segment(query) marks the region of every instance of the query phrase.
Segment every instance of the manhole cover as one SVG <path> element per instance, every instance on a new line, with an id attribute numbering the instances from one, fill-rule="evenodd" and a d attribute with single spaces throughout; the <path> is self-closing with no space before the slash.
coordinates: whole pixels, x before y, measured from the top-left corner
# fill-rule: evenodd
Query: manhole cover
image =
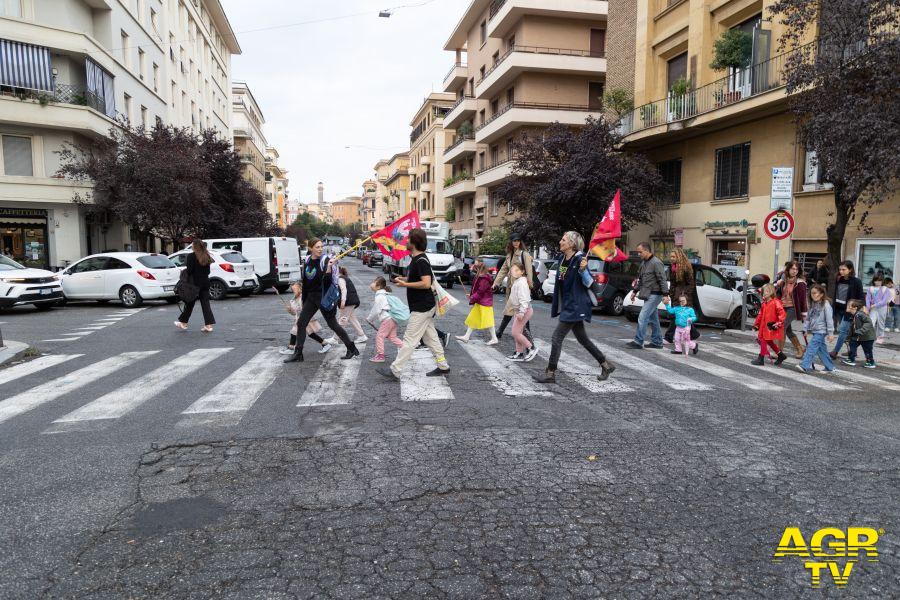
<path id="1" fill-rule="evenodd" d="M 137 532 L 147 535 L 154 535 L 174 530 L 197 529 L 214 522 L 224 515 L 227 507 L 220 502 L 206 497 L 185 498 L 150 504 L 138 512 L 133 518 L 133 527 Z"/>

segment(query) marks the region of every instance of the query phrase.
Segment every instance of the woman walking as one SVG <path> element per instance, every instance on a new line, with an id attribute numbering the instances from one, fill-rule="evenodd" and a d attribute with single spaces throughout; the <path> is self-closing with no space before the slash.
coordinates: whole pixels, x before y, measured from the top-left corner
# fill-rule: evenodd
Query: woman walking
<path id="1" fill-rule="evenodd" d="M 868 313 L 876 330 L 876 343 L 883 343 L 885 339 L 885 334 L 889 305 L 892 299 L 893 291 L 884 286 L 884 277 L 878 272 L 873 278 L 867 291 L 865 300 Z"/>
<path id="2" fill-rule="evenodd" d="M 175 324 L 180 330 L 188 330 L 188 323 L 197 300 L 200 302 L 205 323 L 201 331 L 209 333 L 213 331 L 215 319 L 210 306 L 209 283 L 210 266 L 213 260 L 207 249 L 206 243 L 198 239 L 193 241 L 192 246 L 193 252 L 187 255 L 186 264 L 186 273 L 192 284 L 197 287 L 199 292 L 197 299 L 185 303 L 184 309 Z"/>
<path id="3" fill-rule="evenodd" d="M 838 337 L 835 345 L 830 354 L 832 360 L 836 359 L 849 333 L 851 324 L 852 318 L 846 311 L 850 301 L 857 300 L 864 301 L 865 297 L 862 282 L 855 274 L 855 269 L 852 261 L 846 260 L 839 264 L 838 271 L 838 276 L 835 289 L 834 308 Z"/>
<path id="4" fill-rule="evenodd" d="M 492 288 L 492 280 L 487 271 L 486 265 L 477 259 L 473 266 L 473 273 L 475 277 L 472 283 L 471 290 L 468 296 L 471 308 L 465 322 L 468 329 L 464 335 L 455 337 L 463 343 L 468 343 L 473 331 L 485 329 L 489 331 L 489 339 L 485 344 L 490 345 L 498 345 L 498 337 L 494 329 L 493 295 Z"/>
<path id="5" fill-rule="evenodd" d="M 788 261 L 785 265 L 784 275 L 776 284 L 776 294 L 781 302 L 786 314 L 785 321 L 785 335 L 791 342 L 795 351 L 796 358 L 801 359 L 804 355 L 803 348 L 791 325 L 795 320 L 806 321 L 808 308 L 807 297 L 807 286 L 803 278 L 801 267 L 796 261 Z"/>
<path id="6" fill-rule="evenodd" d="M 341 359 L 352 359 L 360 354 L 355 345 L 337 321 L 337 304 L 329 310 L 322 309 L 321 303 L 331 287 L 338 285 L 338 274 L 337 265 L 332 263 L 332 259 L 323 255 L 323 245 L 320 239 L 314 238 L 308 242 L 309 253 L 304 262 L 303 269 L 303 286 L 301 311 L 297 318 L 297 338 L 293 355 L 283 362 L 303 362 L 303 348 L 306 336 L 306 328 L 317 312 L 321 311 L 326 322 L 346 347 L 346 353 Z"/>
<path id="7" fill-rule="evenodd" d="M 300 312 L 302 308 L 302 284 L 301 280 L 291 281 L 291 289 L 294 295 L 286 307 L 288 313 L 296 317 Z M 319 354 L 327 353 L 331 349 L 332 345 L 324 340 L 319 334 L 322 328 L 316 319 L 312 319 L 306 329 L 307 336 L 320 344 L 321 348 Z M 290 340 L 288 346 L 279 350 L 280 354 L 284 354 L 288 355 L 293 354 L 296 345 L 297 329 L 297 321 L 295 317 L 290 334 Z"/>
<path id="8" fill-rule="evenodd" d="M 693 267 L 684 251 L 680 248 L 675 248 L 669 255 L 670 264 L 669 269 L 669 290 L 670 298 L 678 298 L 683 295 L 687 300 L 686 306 L 695 308 L 695 298 L 696 282 Z M 674 341 L 676 325 L 675 319 L 671 319 L 664 339 L 670 343 Z M 696 314 L 693 321 L 696 323 Z"/>
<path id="9" fill-rule="evenodd" d="M 366 319 L 371 324 L 377 329 L 375 341 L 375 354 L 369 361 L 382 364 L 386 360 L 385 351 L 385 339 L 389 340 L 400 349 L 404 344 L 397 334 L 398 330 L 398 323 L 390 316 L 390 302 L 391 290 L 384 277 L 379 276 L 370 284 L 370 288 L 375 294 L 373 305 Z M 395 297 L 396 301 L 401 301 Z"/>
<path id="10" fill-rule="evenodd" d="M 354 330 L 357 336 L 354 340 L 354 343 L 362 343 L 367 341 L 368 339 L 362 327 L 355 314 L 360 305 L 360 300 L 354 284 L 349 277 L 349 273 L 345 267 L 339 267 L 339 275 L 338 284 L 341 294 L 341 298 L 339 306 L 339 317 L 338 322 L 343 326 L 350 325 Z M 327 342 L 332 345 L 336 345 L 338 340 L 333 335 Z"/>
<path id="11" fill-rule="evenodd" d="M 559 322 L 552 336 L 552 348 L 546 373 L 541 377 L 534 378 L 540 383 L 556 383 L 556 373 L 564 339 L 570 332 L 574 332 L 576 339 L 597 361 L 601 368 L 600 381 L 604 381 L 611 375 L 615 368 L 589 338 L 583 323 L 591 321 L 592 305 L 587 292 L 594 281 L 583 251 L 585 243 L 581 235 L 573 230 L 564 234 L 559 244 L 560 254 L 557 260 L 557 271 L 550 317 L 559 317 Z"/>
<path id="12" fill-rule="evenodd" d="M 507 299 L 501 323 L 496 333 L 498 341 L 516 313 L 516 306 L 510 306 L 509 299 L 510 291 L 517 278 L 511 272 L 512 265 L 518 264 L 521 268 L 530 290 L 533 285 L 533 258 L 527 251 L 520 235 L 513 232 L 506 250 L 506 257 L 502 266 L 494 279 L 493 289 L 497 290 L 502 285 L 504 278 L 508 276 L 509 280 L 506 287 Z M 533 342 L 530 332 L 530 326 L 526 326 L 526 336 Z"/>
<path id="13" fill-rule="evenodd" d="M 889 306 L 888 314 L 885 331 L 889 331 L 900 332 L 900 288 L 896 287 L 892 278 L 887 277 L 884 281 L 885 287 L 891 292 L 891 299 Z"/>
<path id="14" fill-rule="evenodd" d="M 810 289 L 811 302 L 809 306 L 808 315 L 804 325 L 806 333 L 811 336 L 801 363 L 797 365 L 798 369 L 804 372 L 814 371 L 813 361 L 818 357 L 821 361 L 827 374 L 835 371 L 834 364 L 827 351 L 826 341 L 832 341 L 834 328 L 833 309 L 828 301 L 826 291 L 822 284 L 813 284 Z"/>
<path id="15" fill-rule="evenodd" d="M 515 276 L 515 281 L 510 292 L 508 303 L 516 307 L 516 313 L 513 320 L 512 335 L 515 341 L 515 353 L 508 358 L 513 361 L 531 361 L 538 353 L 536 346 L 523 333 L 533 314 L 531 306 L 531 298 L 530 289 L 524 277 L 522 267 L 518 264 L 513 264 L 510 270 L 511 274 Z"/>
<path id="16" fill-rule="evenodd" d="M 785 316 L 786 314 L 781 302 L 776 296 L 775 287 L 771 284 L 766 284 L 761 288 L 762 298 L 762 304 L 753 328 L 758 331 L 757 339 L 760 349 L 758 357 L 750 363 L 758 366 L 765 365 L 765 358 L 769 358 L 769 347 L 777 354 L 775 365 L 781 365 L 787 358 L 777 341 L 783 341 Z"/>

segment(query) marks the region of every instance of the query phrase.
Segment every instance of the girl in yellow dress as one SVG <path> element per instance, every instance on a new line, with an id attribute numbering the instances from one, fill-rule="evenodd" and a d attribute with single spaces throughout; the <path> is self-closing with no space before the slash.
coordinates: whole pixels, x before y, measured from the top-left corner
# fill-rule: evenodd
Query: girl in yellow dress
<path id="1" fill-rule="evenodd" d="M 471 291 L 468 295 L 469 303 L 472 307 L 465 323 L 468 329 L 464 336 L 456 336 L 459 341 L 466 343 L 470 340 L 473 331 L 487 329 L 490 333 L 490 338 L 486 345 L 496 345 L 498 341 L 494 328 L 493 293 L 492 289 L 493 281 L 487 271 L 487 267 L 482 261 L 476 260 L 472 268 L 475 278 L 472 283 Z"/>

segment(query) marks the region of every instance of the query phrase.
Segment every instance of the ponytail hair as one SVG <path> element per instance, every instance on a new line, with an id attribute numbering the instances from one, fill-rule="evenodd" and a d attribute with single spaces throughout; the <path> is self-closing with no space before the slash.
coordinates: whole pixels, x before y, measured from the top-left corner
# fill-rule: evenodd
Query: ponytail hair
<path id="1" fill-rule="evenodd" d="M 341 266 L 340 268 L 339 266 L 339 272 L 340 276 L 347 278 L 349 277 L 347 269 L 345 267 Z"/>
<path id="2" fill-rule="evenodd" d="M 385 290 L 390 293 L 392 290 L 390 286 L 387 283 L 386 278 L 379 276 L 374 279 L 374 284 L 377 290 Z"/>

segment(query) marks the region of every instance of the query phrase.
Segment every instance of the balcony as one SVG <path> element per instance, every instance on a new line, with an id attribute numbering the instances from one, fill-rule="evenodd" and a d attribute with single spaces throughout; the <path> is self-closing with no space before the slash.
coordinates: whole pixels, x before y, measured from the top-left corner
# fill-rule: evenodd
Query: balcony
<path id="1" fill-rule="evenodd" d="M 464 84 L 468 76 L 468 66 L 464 63 L 458 62 L 453 64 L 450 70 L 445 77 L 443 81 L 443 91 L 448 92 L 454 91 Z"/>
<path id="2" fill-rule="evenodd" d="M 481 143 L 489 143 L 502 137 L 524 126 L 545 126 L 555 122 L 575 126 L 584 125 L 586 119 L 590 116 L 598 118 L 602 115 L 602 109 L 593 109 L 585 105 L 548 104 L 536 103 L 514 102 L 504 107 L 489 119 L 475 129 L 476 142 Z"/>
<path id="3" fill-rule="evenodd" d="M 622 116 L 618 129 L 626 143 L 652 138 L 670 132 L 713 125 L 716 121 L 723 122 L 739 114 L 747 114 L 774 110 L 786 101 L 784 89 L 787 64 L 795 53 L 808 51 L 808 46 L 804 46 L 743 69 L 735 70 L 727 76 L 681 95 L 669 93 L 666 98 L 643 104 Z"/>
<path id="4" fill-rule="evenodd" d="M 424 193 L 428 192 L 429 193 L 433 191 L 433 185 L 430 181 L 425 183 L 421 183 L 419 187 L 420 191 Z"/>
<path id="5" fill-rule="evenodd" d="M 487 32 L 490 37 L 505 37 L 525 15 L 532 15 L 563 18 L 578 20 L 590 20 L 605 21 L 608 13 L 608 2 L 601 0 L 555 0 L 551 3 L 544 0 L 494 0 L 491 5 Z"/>
<path id="6" fill-rule="evenodd" d="M 605 75 L 607 64 L 605 53 L 585 50 L 515 45 L 506 51 L 476 84 L 476 98 L 488 99 L 496 95 L 511 84 L 522 72 L 550 72 L 562 75 L 595 76 Z"/>
<path id="7" fill-rule="evenodd" d="M 459 98 L 444 118 L 443 125 L 445 129 L 456 129 L 466 121 L 470 119 L 477 111 L 477 101 L 474 96 L 465 95 Z"/>
<path id="8" fill-rule="evenodd" d="M 467 134 L 463 135 L 458 135 L 456 141 L 445 149 L 443 155 L 444 164 L 452 164 L 463 158 L 475 154 L 477 150 L 477 145 L 474 138 L 474 134 Z"/>
<path id="9" fill-rule="evenodd" d="M 495 164 L 484 167 L 476 172 L 475 181 L 476 187 L 491 187 L 496 185 L 506 179 L 512 172 L 513 160 L 507 160 Z"/>
<path id="10" fill-rule="evenodd" d="M 444 183 L 444 194 L 445 198 L 456 198 L 475 194 L 476 188 L 475 179 L 467 173 L 460 173 L 459 175 L 447 178 Z"/>
<path id="11" fill-rule="evenodd" d="M 431 155 L 423 155 L 420 159 L 420 165 L 431 165 L 432 163 L 432 159 Z"/>
<path id="12" fill-rule="evenodd" d="M 78 131 L 91 135 L 108 135 L 110 129 L 116 122 L 105 114 L 108 109 L 106 99 L 102 96 L 89 92 L 83 87 L 59 83 L 51 90 L 37 90 L 0 86 L 0 122 L 12 123 Z"/>

